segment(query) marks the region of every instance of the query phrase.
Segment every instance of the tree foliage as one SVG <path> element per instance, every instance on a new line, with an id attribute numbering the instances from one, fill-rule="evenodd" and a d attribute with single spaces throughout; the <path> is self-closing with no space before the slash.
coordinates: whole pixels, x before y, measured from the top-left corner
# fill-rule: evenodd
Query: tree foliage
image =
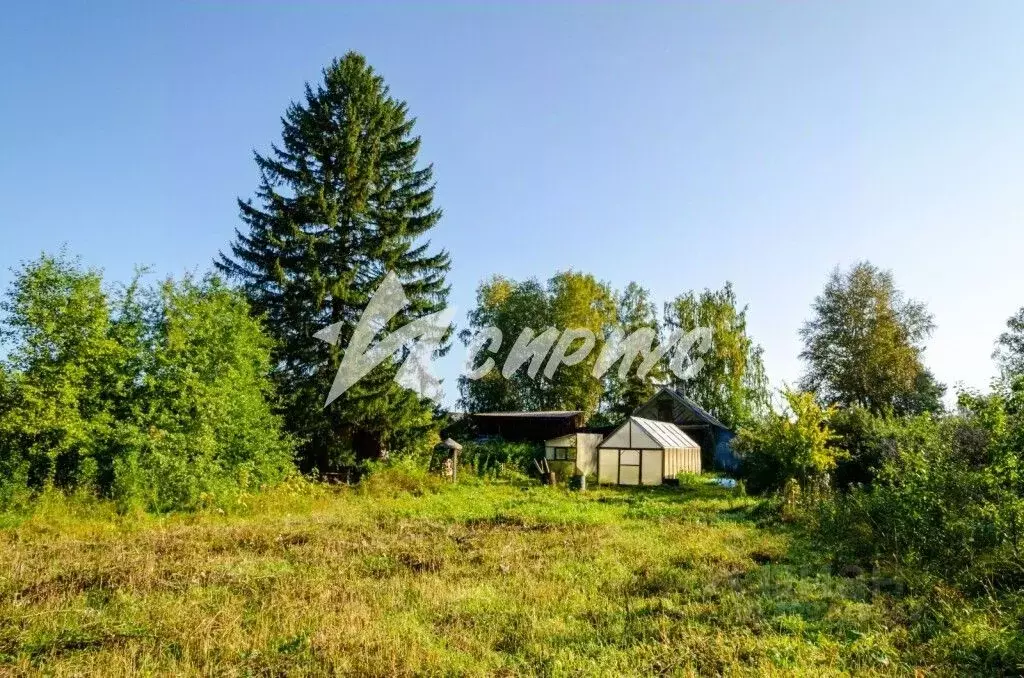
<path id="1" fill-rule="evenodd" d="M 692 291 L 677 297 L 665 306 L 665 323 L 669 331 L 679 329 L 688 332 L 700 327 L 709 327 L 712 331 L 712 345 L 710 350 L 699 355 L 704 364 L 695 377 L 676 384 L 679 388 L 728 426 L 736 427 L 767 411 L 770 400 L 768 381 L 763 365 L 762 350 L 747 333 L 746 306 L 740 307 L 731 283 L 726 283 L 721 290 L 706 289 L 699 294 Z"/>
<path id="2" fill-rule="evenodd" d="M 787 407 L 781 412 L 770 412 L 748 425 L 741 427 L 732 444 L 741 457 L 741 472 L 750 490 L 757 492 L 782 489 L 788 481 L 795 481 L 802 487 L 821 482 L 836 468 L 837 450 L 830 445 L 834 435 L 828 425 L 833 409 L 823 409 L 816 401 L 812 393 L 785 390 L 783 396 Z"/>
<path id="3" fill-rule="evenodd" d="M 547 282 L 551 313 L 550 325 L 568 332 L 582 331 L 592 333 L 594 338 L 592 350 L 580 361 L 574 364 L 562 364 L 551 378 L 545 377 L 548 384 L 546 396 L 547 407 L 551 409 L 580 409 L 588 417 L 594 414 L 599 407 L 604 388 L 602 382 L 593 376 L 593 370 L 599 354 L 598 348 L 610 329 L 617 323 L 617 311 L 614 294 L 609 286 L 591 275 L 572 271 L 557 273 Z M 572 355 L 574 351 L 586 349 L 587 339 L 577 337 L 560 348 L 557 342 L 555 349 L 559 355 Z M 561 341 L 568 341 L 569 334 L 565 334 Z"/>
<path id="4" fill-rule="evenodd" d="M 141 289 L 138 280 L 113 295 L 105 290 L 100 274 L 63 255 L 42 257 L 19 268 L 3 305 L 8 356 L 0 369 L 3 379 L 0 389 L 0 463 L 4 498 L 51 487 L 99 494 L 161 510 L 197 506 L 203 497 L 277 480 L 290 472 L 291 448 L 271 410 L 269 341 L 241 297 L 214 279 L 165 283 L 158 291 Z"/>
<path id="5" fill-rule="evenodd" d="M 1003 378 L 1011 382 L 1015 377 L 1024 376 L 1024 306 L 1007 320 L 1007 329 L 999 336 L 993 358 L 996 360 Z"/>
<path id="6" fill-rule="evenodd" d="M 99 271 L 84 269 L 68 256 L 43 256 L 19 269 L 2 307 L 6 317 L 4 338 L 9 347 L 6 363 L 8 410 L 0 422 L 6 470 L 15 483 L 40 487 L 57 484 L 69 487 L 80 479 L 87 483 L 97 482 L 98 462 L 103 456 L 103 443 L 111 438 L 117 423 L 112 411 L 117 394 L 117 381 L 124 381 L 117 368 L 125 361 L 121 349 L 111 336 L 110 304 Z"/>
<path id="7" fill-rule="evenodd" d="M 147 342 L 153 350 L 143 377 L 144 390 L 139 420 L 146 433 L 146 440 L 137 463 L 144 477 L 160 477 L 160 483 L 142 482 L 146 502 L 161 509 L 200 504 L 203 494 L 215 491 L 214 483 L 225 478 L 243 487 L 255 487 L 281 478 L 294 469 L 290 443 L 282 434 L 282 423 L 272 408 L 275 396 L 268 376 L 271 371 L 270 340 L 250 314 L 246 301 L 216 278 L 198 280 L 187 278 L 179 282 L 165 281 L 151 304 L 152 321 Z M 134 458 L 124 461 L 125 472 L 136 472 Z"/>
<path id="8" fill-rule="evenodd" d="M 552 340 L 547 355 L 554 350 L 562 330 L 583 330 L 593 334 L 595 347 L 616 322 L 616 308 L 614 296 L 608 286 L 588 274 L 569 271 L 556 274 L 544 286 L 534 279 L 520 282 L 497 276 L 483 283 L 478 289 L 476 307 L 469 313 L 469 328 L 459 335 L 468 345 L 477 331 L 490 327 L 497 327 L 503 333 L 500 346 L 489 345 L 477 353 L 474 371 L 490 359 L 495 366 L 480 378 L 460 377 L 461 404 L 469 411 L 577 409 L 591 415 L 598 409 L 603 391 L 602 382 L 591 375 L 599 352 L 596 348 L 576 364 L 561 364 L 553 374 L 546 374 L 547 359 L 544 355 L 512 372 L 503 373 L 509 356 L 524 329 L 532 330 L 532 338 L 550 331 Z M 584 338 L 571 338 L 564 348 L 567 356 L 588 343 Z"/>
<path id="9" fill-rule="evenodd" d="M 1024 423 L 1020 414 L 1021 391 L 989 394 L 961 393 L 957 413 L 943 417 L 926 416 L 877 418 L 865 442 L 876 449 L 879 463 L 870 484 L 856 486 L 815 507 L 811 521 L 817 541 L 841 561 L 868 564 L 875 562 L 918 569 L 977 593 L 1018 586 L 1024 559 L 1024 476 L 1021 457 L 1024 443 Z"/>
<path id="10" fill-rule="evenodd" d="M 933 321 L 924 304 L 906 299 L 896 287 L 891 272 L 882 270 L 867 262 L 860 262 L 845 273 L 835 268 L 821 295 L 813 303 L 814 316 L 800 331 L 805 346 L 800 356 L 808 366 L 801 386 L 816 393 L 826 403 L 844 406 L 859 405 L 876 414 L 889 411 L 917 412 L 937 408 L 943 389 L 926 370 L 922 362 L 923 344 L 934 328 Z"/>
<path id="11" fill-rule="evenodd" d="M 605 404 L 608 417 L 611 423 L 617 423 L 629 415 L 653 396 L 657 389 L 657 384 L 664 383 L 667 379 L 668 371 L 664 361 L 658 361 L 647 375 L 640 377 L 636 372 L 637 364 L 628 367 L 626 377 L 620 377 L 618 369 L 612 369 L 607 373 L 605 385 Z M 646 328 L 651 328 L 657 337 L 661 338 L 661 325 L 656 306 L 648 290 L 635 282 L 630 282 L 625 289 L 617 295 L 618 323 L 624 336 L 628 336 L 634 332 Z"/>
<path id="12" fill-rule="evenodd" d="M 255 201 L 238 201 L 247 230 L 238 233 L 229 255 L 221 254 L 217 267 L 241 284 L 256 312 L 264 316 L 275 343 L 274 362 L 288 427 L 302 440 L 301 454 L 306 467 L 325 471 L 356 456 L 367 459 L 414 443 L 434 429 L 430 404 L 394 382 L 397 361 L 387 360 L 324 410 L 323 405 L 357 321 L 375 289 L 389 271 L 398 275 L 410 302 L 383 330 L 388 331 L 443 308 L 448 292 L 444 277 L 450 266 L 447 252 L 433 250 L 423 238 L 438 222 L 442 212 L 433 205 L 432 167 L 418 165 L 420 143 L 405 102 L 392 98 L 384 81 L 358 53 L 350 53 L 324 70 L 321 84 L 306 87 L 304 101 L 290 105 L 283 119 L 282 141 L 267 155 L 254 155 L 261 176 Z M 342 322 L 338 345 L 333 348 L 312 337 L 319 329 Z"/>

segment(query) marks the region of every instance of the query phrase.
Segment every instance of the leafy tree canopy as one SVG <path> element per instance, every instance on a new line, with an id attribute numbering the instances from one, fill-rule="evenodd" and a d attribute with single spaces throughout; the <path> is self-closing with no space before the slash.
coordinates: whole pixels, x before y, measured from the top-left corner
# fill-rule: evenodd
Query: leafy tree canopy
<path id="1" fill-rule="evenodd" d="M 469 314 L 470 327 L 460 335 L 468 343 L 476 330 L 498 327 L 503 335 L 500 347 L 489 346 L 477 354 L 474 369 L 493 359 L 495 367 L 479 379 L 460 377 L 461 404 L 469 411 L 576 409 L 584 411 L 589 416 L 597 410 L 603 391 L 602 382 L 591 375 L 599 352 L 597 345 L 616 322 L 615 298 L 609 287 L 589 274 L 567 271 L 555 275 L 544 286 L 535 280 L 518 282 L 497 276 L 483 283 L 478 290 L 476 307 Z M 514 372 L 503 376 L 502 371 L 517 340 L 526 327 L 539 336 L 550 328 L 561 336 L 561 330 L 582 330 L 592 332 L 595 346 L 584 359 L 571 365 L 563 364 L 551 375 L 545 374 L 546 360 L 542 355 L 534 365 L 527 363 Z M 561 348 L 569 356 L 589 342 L 578 336 Z M 553 351 L 557 345 L 557 339 L 549 350 Z"/>
<path id="2" fill-rule="evenodd" d="M 667 380 L 668 370 L 664 361 L 658 361 L 648 374 L 643 377 L 638 376 L 636 369 L 638 365 L 635 361 L 625 378 L 620 377 L 618 368 L 607 371 L 605 402 L 609 423 L 616 424 L 650 399 L 657 389 L 657 385 Z M 653 329 L 656 336 L 661 337 L 661 325 L 656 306 L 648 290 L 634 282 L 630 282 L 625 289 L 617 295 L 618 321 L 623 334 L 627 336 L 638 330 L 649 328 Z"/>
<path id="3" fill-rule="evenodd" d="M 0 500 L 9 501 L 20 494 L 49 487 L 87 491 L 160 510 L 191 507 L 224 493 L 278 480 L 291 471 L 291 446 L 272 410 L 269 341 L 243 298 L 215 279 L 168 281 L 157 290 L 141 288 L 139 281 L 113 292 L 105 290 L 100 273 L 63 254 L 43 256 L 18 268 L 2 307 L 5 314 L 4 338 L 9 350 L 0 372 Z"/>
<path id="4" fill-rule="evenodd" d="M 910 413 L 939 408 L 944 386 L 937 384 L 922 362 L 923 342 L 933 331 L 934 323 L 924 304 L 906 299 L 895 286 L 891 272 L 882 270 L 867 262 L 860 262 L 846 272 L 835 269 L 822 292 L 813 303 L 814 316 L 799 331 L 805 345 L 800 357 L 808 364 L 802 387 L 814 391 L 825 403 L 843 406 L 859 405 L 876 414 L 885 412 Z"/>
<path id="5" fill-rule="evenodd" d="M 997 347 L 993 355 L 998 364 L 1003 377 L 1009 381 L 1017 377 L 1024 376 L 1024 306 L 1018 312 L 1007 320 L 1007 329 L 998 338 Z"/>
<path id="6" fill-rule="evenodd" d="M 748 335 L 746 319 L 747 307 L 739 305 L 731 283 L 726 283 L 721 290 L 706 289 L 699 294 L 692 291 L 677 297 L 665 306 L 665 320 L 668 330 L 680 329 L 689 332 L 699 327 L 709 327 L 712 331 L 711 349 L 699 355 L 704 365 L 694 377 L 675 385 L 728 426 L 735 427 L 767 411 L 770 401 L 768 382 L 762 359 L 763 349 Z"/>

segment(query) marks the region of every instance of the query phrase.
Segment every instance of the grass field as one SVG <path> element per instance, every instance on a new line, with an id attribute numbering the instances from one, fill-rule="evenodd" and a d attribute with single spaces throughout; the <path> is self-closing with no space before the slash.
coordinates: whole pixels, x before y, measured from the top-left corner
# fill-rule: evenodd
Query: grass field
<path id="1" fill-rule="evenodd" d="M 793 554 L 790 534 L 758 526 L 750 514 L 757 502 L 708 485 L 667 489 L 602 489 L 579 492 L 492 482 L 408 493 L 383 483 L 360 489 L 278 491 L 231 515 L 118 517 L 102 506 L 79 509 L 76 503 L 46 502 L 30 516 L 9 519 L 0 531 L 0 673 L 287 675 L 338 673 L 369 675 L 554 675 L 725 674 L 774 675 L 913 674 L 908 636 L 888 599 L 863 577 L 834 577 Z"/>

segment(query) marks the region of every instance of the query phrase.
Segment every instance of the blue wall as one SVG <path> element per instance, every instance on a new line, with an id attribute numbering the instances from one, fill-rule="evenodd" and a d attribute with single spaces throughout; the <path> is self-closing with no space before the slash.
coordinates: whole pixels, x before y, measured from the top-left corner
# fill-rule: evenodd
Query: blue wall
<path id="1" fill-rule="evenodd" d="M 730 446 L 730 441 L 734 438 L 735 434 L 730 431 L 722 429 L 717 429 L 715 437 L 716 440 L 714 457 L 716 466 L 727 471 L 735 471 L 739 465 L 739 459 Z"/>

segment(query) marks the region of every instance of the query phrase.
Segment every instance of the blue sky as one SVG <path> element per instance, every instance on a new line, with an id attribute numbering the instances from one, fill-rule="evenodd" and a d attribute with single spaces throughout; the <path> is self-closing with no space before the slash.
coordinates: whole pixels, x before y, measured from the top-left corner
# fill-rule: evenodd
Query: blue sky
<path id="1" fill-rule="evenodd" d="M 798 330 L 831 269 L 866 258 L 892 270 L 905 293 L 928 303 L 938 326 L 925 358 L 942 381 L 984 388 L 995 372 L 989 354 L 1007 319 L 1024 301 L 1024 3 L 928 2 L 805 2 L 638 4 L 492 4 L 190 3 L 21 3 L 5 7 L 0 23 L 0 124 L 5 136 L 0 152 L 0 285 L 16 262 L 64 244 L 116 281 L 139 263 L 161 275 L 206 269 L 238 225 L 235 197 L 252 195 L 257 176 L 250 154 L 279 138 L 279 115 L 330 59 L 352 49 L 363 52 L 418 118 L 424 159 L 434 163 L 443 220 L 432 239 L 453 254 L 452 301 L 461 313 L 471 305 L 477 283 L 492 273 L 545 278 L 561 268 L 589 271 L 619 287 L 637 279 L 663 301 L 682 291 L 734 282 L 775 385 L 800 375 Z M 442 368 L 450 383 L 463 356 L 456 354 Z"/>

